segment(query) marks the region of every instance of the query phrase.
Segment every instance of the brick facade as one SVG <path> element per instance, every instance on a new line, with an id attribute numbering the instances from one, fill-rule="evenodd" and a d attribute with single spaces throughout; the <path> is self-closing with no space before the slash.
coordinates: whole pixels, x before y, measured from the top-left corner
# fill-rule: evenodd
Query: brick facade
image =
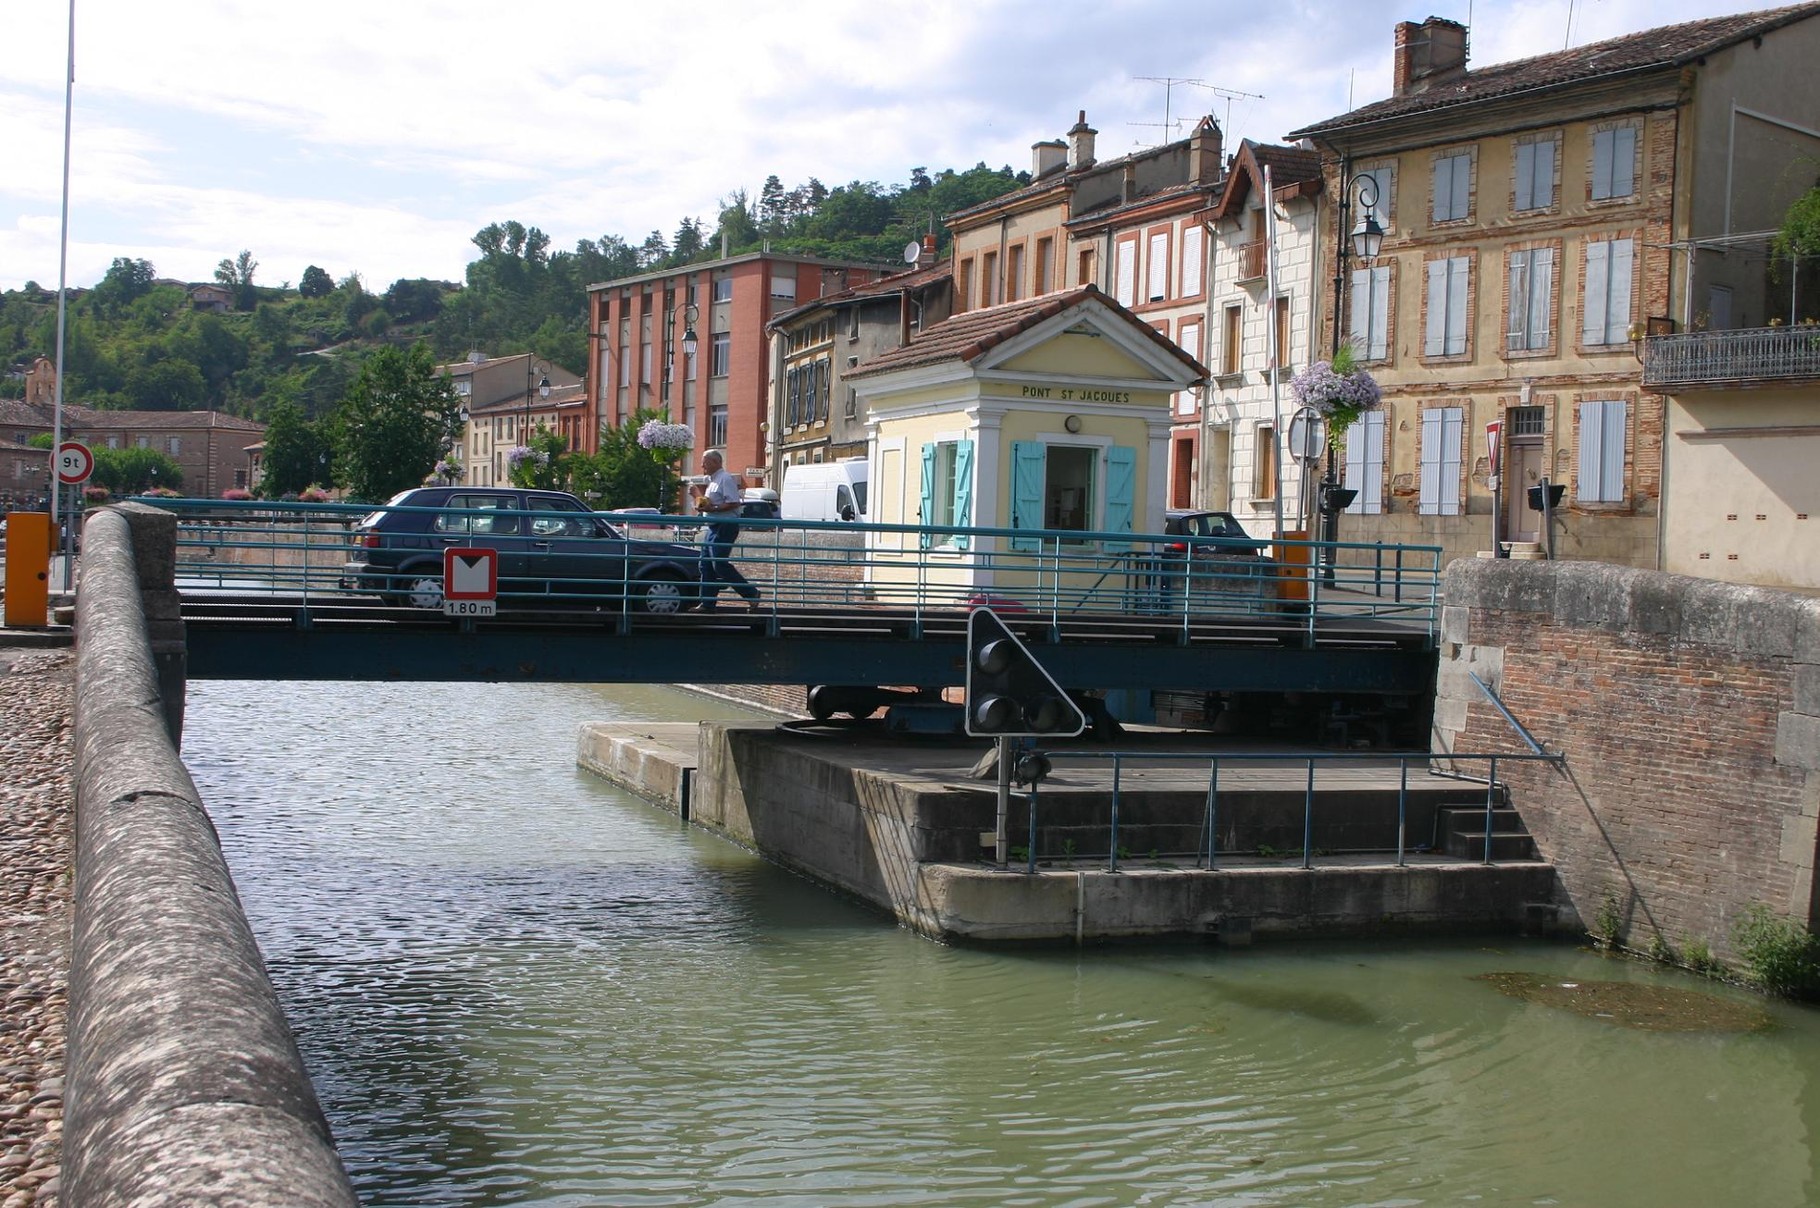
<path id="1" fill-rule="evenodd" d="M 1465 673 L 1473 670 L 1547 748 L 1568 756 L 1563 772 L 1541 764 L 1515 764 L 1499 770 L 1512 784 L 1514 803 L 1559 875 L 1559 893 L 1588 929 L 1614 908 L 1621 921 L 1619 940 L 1634 950 L 1702 944 L 1729 958 L 1732 930 L 1745 910 L 1759 902 L 1810 927 L 1820 923 L 1814 874 L 1820 801 L 1820 599 L 1591 563 L 1517 563 L 1470 560 L 1449 567 L 1435 720 L 1438 748 L 1477 752 L 1526 749 Z"/>

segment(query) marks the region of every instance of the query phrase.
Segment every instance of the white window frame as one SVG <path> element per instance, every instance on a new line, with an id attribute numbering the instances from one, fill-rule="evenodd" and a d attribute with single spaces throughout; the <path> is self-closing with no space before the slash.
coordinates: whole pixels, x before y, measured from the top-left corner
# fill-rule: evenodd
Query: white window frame
<path id="1" fill-rule="evenodd" d="M 731 344 L 731 333 L 727 331 L 711 333 L 710 346 L 711 350 L 710 377 L 724 377 L 730 374 Z"/>
<path id="2" fill-rule="evenodd" d="M 729 275 L 722 275 L 713 280 L 713 302 L 717 303 L 730 302 L 733 297 L 733 278 Z"/>
<path id="3" fill-rule="evenodd" d="M 1469 150 L 1439 154 L 1432 163 L 1431 221 L 1435 224 L 1467 220 L 1470 216 L 1473 157 Z"/>
<path id="4" fill-rule="evenodd" d="M 1148 260 L 1146 278 L 1145 300 L 1149 302 L 1159 302 L 1168 300 L 1168 290 L 1171 240 L 1169 230 L 1151 232 L 1148 241 Z"/>
<path id="5" fill-rule="evenodd" d="M 1551 311 L 1554 286 L 1554 248 L 1542 247 L 1510 252 L 1507 282 L 1506 348 L 1508 352 L 1533 352 L 1548 349 L 1552 336 Z"/>
<path id="6" fill-rule="evenodd" d="M 1469 324 L 1471 281 L 1471 256 L 1455 256 L 1426 262 L 1426 279 L 1428 307 L 1424 345 L 1424 357 L 1463 356 L 1469 351 Z"/>
<path id="7" fill-rule="evenodd" d="M 1421 435 L 1418 513 L 1422 515 L 1455 516 L 1461 514 L 1461 478 L 1464 425 L 1464 409 L 1459 407 L 1434 407 L 1421 412 Z"/>
<path id="8" fill-rule="evenodd" d="M 1513 178 L 1513 209 L 1519 213 L 1550 209 L 1554 204 L 1558 138 L 1552 137 L 1517 143 L 1514 153 Z"/>
<path id="9" fill-rule="evenodd" d="M 1377 265 L 1367 268 L 1355 269 L 1352 274 L 1352 293 L 1350 301 L 1350 336 L 1356 355 L 1365 361 L 1383 361 L 1389 356 L 1388 317 L 1390 294 L 1390 265 Z"/>
<path id="10" fill-rule="evenodd" d="M 1384 412 L 1380 409 L 1364 412 L 1346 432 L 1344 453 L 1345 459 L 1344 484 L 1358 491 L 1353 502 L 1344 510 L 1355 515 L 1374 515 L 1383 513 L 1383 495 L 1386 431 Z"/>
<path id="11" fill-rule="evenodd" d="M 1606 240 L 1590 240 L 1586 242 L 1585 290 L 1582 302 L 1582 343 L 1588 346 L 1609 346 L 1628 342 L 1635 274 L 1635 240 L 1630 238 Z"/>
<path id="12" fill-rule="evenodd" d="M 1590 198 L 1595 201 L 1628 199 L 1636 194 L 1636 176 L 1637 126 L 1625 123 L 1594 132 L 1592 162 L 1590 177 Z"/>
<path id="13" fill-rule="evenodd" d="M 1198 222 L 1190 219 L 1183 227 L 1180 243 L 1180 254 L 1181 258 L 1179 296 L 1185 298 L 1198 297 L 1203 291 L 1205 250 L 1204 230 Z"/>
<path id="14" fill-rule="evenodd" d="M 1138 241 L 1134 238 L 1117 240 L 1114 249 L 1114 297 L 1119 304 L 1129 308 L 1136 304 Z"/>
<path id="15" fill-rule="evenodd" d="M 1628 403 L 1624 400 L 1594 400 L 1579 404 L 1578 463 L 1575 497 L 1579 503 L 1622 503 L 1625 499 L 1624 473 L 1628 427 Z"/>

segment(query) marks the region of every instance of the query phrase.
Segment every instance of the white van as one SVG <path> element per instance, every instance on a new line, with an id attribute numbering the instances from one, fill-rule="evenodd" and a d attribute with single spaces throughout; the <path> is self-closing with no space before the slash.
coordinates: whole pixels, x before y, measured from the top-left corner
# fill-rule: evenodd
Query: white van
<path id="1" fill-rule="evenodd" d="M 780 497 L 781 515 L 784 520 L 833 521 L 853 521 L 865 519 L 868 509 L 867 496 L 868 464 L 863 458 L 830 462 L 797 464 L 787 468 Z"/>

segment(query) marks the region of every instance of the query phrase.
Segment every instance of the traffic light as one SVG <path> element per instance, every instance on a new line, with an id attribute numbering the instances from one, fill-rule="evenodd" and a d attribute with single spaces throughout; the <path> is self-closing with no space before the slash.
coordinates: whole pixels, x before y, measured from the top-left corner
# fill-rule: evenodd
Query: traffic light
<path id="1" fill-rule="evenodd" d="M 968 660 L 965 681 L 966 733 L 973 736 L 1073 736 L 1082 732 L 1087 722 L 1082 712 L 989 607 L 977 607 L 968 615 Z"/>

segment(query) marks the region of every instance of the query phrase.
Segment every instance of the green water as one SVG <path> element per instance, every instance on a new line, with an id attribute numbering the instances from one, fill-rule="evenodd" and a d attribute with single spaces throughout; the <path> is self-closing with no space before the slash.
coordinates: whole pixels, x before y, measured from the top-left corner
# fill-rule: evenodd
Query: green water
<path id="1" fill-rule="evenodd" d="M 574 770 L 575 727 L 580 720 L 690 719 L 731 710 L 668 692 L 552 686 L 306 686 L 193 683 L 184 753 L 220 828 L 243 897 L 350 1170 L 367 1204 L 762 1205 L 1801 1205 L 1815 1201 L 1820 1104 L 1820 1032 L 1813 1012 L 1578 950 L 1510 941 L 1101 950 L 1017 955 L 945 948 L 920 939 Z M 1560 984 L 1612 980 L 1693 990 L 1767 1010 L 1757 1030 L 1652 1031 L 1509 993 L 1513 971 L 1561 998 Z"/>

